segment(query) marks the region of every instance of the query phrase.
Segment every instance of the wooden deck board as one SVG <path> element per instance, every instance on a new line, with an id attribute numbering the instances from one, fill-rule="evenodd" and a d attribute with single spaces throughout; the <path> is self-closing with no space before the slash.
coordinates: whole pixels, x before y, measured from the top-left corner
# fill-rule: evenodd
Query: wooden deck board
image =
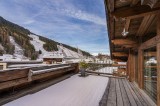
<path id="1" fill-rule="evenodd" d="M 119 83 L 121 90 L 121 94 L 123 101 L 123 106 L 130 106 L 130 103 L 127 95 L 123 84 L 121 79 L 120 81 L 119 79 Z"/>
<path id="2" fill-rule="evenodd" d="M 110 84 L 108 84 L 107 88 L 104 94 L 106 96 L 103 96 L 101 102 L 100 101 L 100 106 L 152 106 L 148 100 L 146 98 L 140 91 L 134 84 L 129 82 L 125 79 L 122 79 L 110 78 Z"/>
<path id="3" fill-rule="evenodd" d="M 150 106 L 149 103 L 145 98 L 138 90 L 133 84 L 130 84 L 130 85 L 134 91 L 141 102 L 143 106 Z"/>
<path id="4" fill-rule="evenodd" d="M 136 102 L 131 92 L 126 84 L 125 79 L 122 80 L 122 81 L 124 85 L 124 87 L 126 91 L 128 97 L 131 104 L 131 106 L 137 106 Z"/>
<path id="5" fill-rule="evenodd" d="M 115 103 L 116 99 L 116 95 L 115 91 L 116 93 L 115 83 L 115 79 L 113 78 L 111 78 L 111 82 L 109 92 L 107 104 L 107 106 L 116 106 L 116 101 Z"/>
<path id="6" fill-rule="evenodd" d="M 118 79 L 116 79 L 116 88 L 117 100 L 117 106 L 123 106 L 123 102 L 121 94 L 121 90 Z"/>
<path id="7" fill-rule="evenodd" d="M 128 88 L 132 94 L 133 97 L 135 101 L 138 106 L 143 106 L 139 99 L 134 91 L 131 87 L 128 81 L 126 80 L 125 79 L 126 84 L 128 87 Z"/>

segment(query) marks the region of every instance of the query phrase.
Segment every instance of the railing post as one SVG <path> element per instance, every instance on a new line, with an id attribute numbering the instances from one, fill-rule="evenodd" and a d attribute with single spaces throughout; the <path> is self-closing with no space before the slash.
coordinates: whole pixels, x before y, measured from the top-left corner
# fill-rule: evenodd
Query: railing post
<path id="1" fill-rule="evenodd" d="M 73 72 L 78 73 L 79 71 L 79 63 L 75 63 L 75 71 Z"/>

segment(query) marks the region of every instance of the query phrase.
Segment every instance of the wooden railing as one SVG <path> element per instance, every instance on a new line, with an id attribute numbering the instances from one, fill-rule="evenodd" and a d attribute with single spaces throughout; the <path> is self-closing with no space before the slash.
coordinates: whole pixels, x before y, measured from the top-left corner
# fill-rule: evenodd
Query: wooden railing
<path id="1" fill-rule="evenodd" d="M 89 65 L 89 67 L 87 71 L 85 72 L 89 73 L 98 74 L 98 75 L 103 74 L 107 75 L 120 76 L 124 76 L 122 77 L 126 76 L 126 65 L 124 64 L 113 64 L 99 63 L 88 63 Z M 112 67 L 117 67 L 117 70 L 114 70 L 113 68 L 113 72 L 108 72 L 110 73 L 104 72 L 106 73 L 102 72 L 99 72 L 94 70 L 98 70 L 105 67 L 109 67 L 114 68 Z"/>
<path id="2" fill-rule="evenodd" d="M 0 73 L 0 92 L 10 89 L 14 88 L 12 87 L 17 87 L 22 85 L 26 85 L 31 83 L 35 81 L 41 80 L 45 81 L 44 80 L 52 79 L 58 76 L 61 76 L 69 72 L 76 73 L 79 71 L 78 68 L 78 63 L 71 63 L 73 64 L 68 64 L 56 65 L 56 66 L 54 65 L 37 67 L 29 68 L 10 69 L 6 70 L 1 70 Z"/>

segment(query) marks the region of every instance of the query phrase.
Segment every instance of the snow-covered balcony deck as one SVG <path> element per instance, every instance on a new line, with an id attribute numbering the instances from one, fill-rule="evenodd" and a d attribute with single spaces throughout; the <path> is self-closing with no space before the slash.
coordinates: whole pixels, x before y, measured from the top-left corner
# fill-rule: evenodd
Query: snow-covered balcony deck
<path id="1" fill-rule="evenodd" d="M 90 75 L 86 77 L 80 77 L 77 75 L 75 75 L 67 79 L 49 87 L 38 92 L 31 94 L 25 96 L 4 105 L 5 106 L 98 106 L 101 99 L 108 83 L 108 78 L 107 77 L 95 76 Z"/>
<path id="2" fill-rule="evenodd" d="M 9 98 L 1 98 L 0 100 L 0 104 L 3 103 L 3 106 L 155 106 L 155 105 L 145 93 L 141 90 L 133 83 L 128 82 L 126 78 L 122 77 L 117 77 L 113 78 L 112 76 L 100 76 L 95 74 L 91 74 L 85 77 L 80 77 L 78 73 L 74 75 L 70 74 L 71 75 L 65 75 L 60 78 L 52 80 L 35 85 L 32 87 L 10 96 Z M 104 68 L 100 70 L 99 71 L 107 72 L 108 68 Z M 1 101 L 5 101 L 5 103 L 3 102 Z"/>

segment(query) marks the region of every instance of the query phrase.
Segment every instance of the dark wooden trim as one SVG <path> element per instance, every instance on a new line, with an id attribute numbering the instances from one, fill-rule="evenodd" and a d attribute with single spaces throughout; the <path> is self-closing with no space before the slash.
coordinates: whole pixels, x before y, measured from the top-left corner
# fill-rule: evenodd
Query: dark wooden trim
<path id="1" fill-rule="evenodd" d="M 125 25 L 125 29 L 127 33 L 130 25 L 130 19 L 126 19 Z"/>
<path id="2" fill-rule="evenodd" d="M 157 8 L 153 8 L 152 10 L 149 6 L 143 5 L 139 6 L 129 7 L 124 7 L 120 8 L 117 10 L 113 12 L 112 11 L 112 15 L 117 19 L 118 18 L 126 18 L 131 19 L 141 17 L 152 14 L 156 14 L 160 9 L 159 7 Z"/>
<path id="3" fill-rule="evenodd" d="M 137 31 L 136 35 L 139 36 L 144 36 L 149 27 L 155 18 L 155 14 L 153 14 L 151 15 L 146 16 L 142 19 L 144 20 L 142 21 L 138 31 Z"/>
<path id="4" fill-rule="evenodd" d="M 117 57 L 128 57 L 128 54 L 123 52 L 114 52 L 111 54 Z"/>
<path id="5" fill-rule="evenodd" d="M 151 7 L 149 8 L 153 8 L 156 4 L 158 1 L 159 0 L 141 0 L 141 4 L 143 5 L 147 5 Z"/>
<path id="6" fill-rule="evenodd" d="M 131 7 L 135 6 L 140 0 L 132 0 Z"/>
<path id="7" fill-rule="evenodd" d="M 110 41 L 115 45 L 130 45 L 137 44 L 137 42 L 129 39 L 115 39 Z"/>
<path id="8" fill-rule="evenodd" d="M 141 89 L 143 89 L 143 82 L 144 84 L 143 77 L 143 50 L 139 49 L 138 54 L 138 61 L 139 59 L 138 64 L 138 73 L 139 71 L 138 76 L 138 84 Z"/>
<path id="9" fill-rule="evenodd" d="M 160 43 L 160 36 L 156 36 L 147 41 L 142 44 L 141 45 L 140 47 L 142 50 L 150 48 L 154 46 L 156 46 L 157 43 Z"/>
<path id="10" fill-rule="evenodd" d="M 108 35 L 109 39 L 114 39 L 114 26 L 115 24 L 114 17 L 109 13 L 114 11 L 114 0 L 104 0 L 106 15 L 107 16 L 106 20 L 108 28 Z M 109 40 L 110 48 L 110 54 L 113 54 L 112 53 L 113 44 L 112 46 L 111 40 Z M 111 55 L 111 59 L 112 58 L 114 57 Z"/>

